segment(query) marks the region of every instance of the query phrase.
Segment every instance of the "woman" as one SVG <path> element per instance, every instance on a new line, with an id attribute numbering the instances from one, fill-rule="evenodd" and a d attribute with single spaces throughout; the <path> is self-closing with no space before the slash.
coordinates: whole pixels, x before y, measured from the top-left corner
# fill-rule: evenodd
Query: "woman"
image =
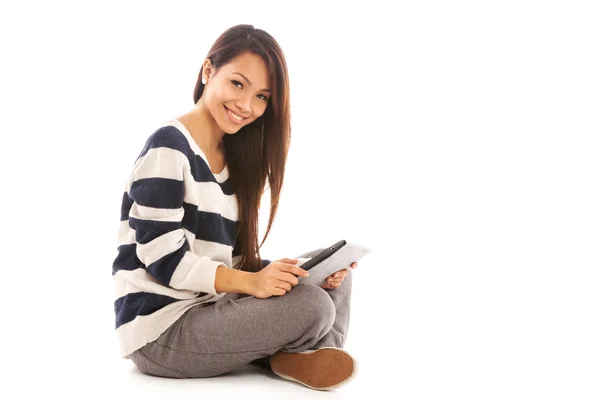
<path id="1" fill-rule="evenodd" d="M 261 258 L 258 242 L 258 212 L 267 177 L 271 193 L 271 212 L 265 240 L 275 216 L 283 181 L 291 129 L 287 65 L 279 45 L 269 34 L 250 25 L 239 25 L 226 30 L 212 46 L 201 68 L 194 94 L 194 108 L 187 113 L 162 124 L 148 139 L 134 166 L 123 195 L 118 253 L 113 265 L 113 276 L 116 286 L 116 330 L 123 357 L 130 359 L 144 373 L 158 376 L 184 378 L 216 376 L 248 363 L 265 364 L 281 377 L 320 390 L 336 388 L 350 381 L 356 373 L 356 362 L 343 348 L 348 327 L 351 290 L 350 268 L 339 271 L 321 286 L 299 285 L 297 277 L 307 273 L 298 266 L 322 249 L 306 253 L 295 259 L 286 258 L 272 262 Z"/>

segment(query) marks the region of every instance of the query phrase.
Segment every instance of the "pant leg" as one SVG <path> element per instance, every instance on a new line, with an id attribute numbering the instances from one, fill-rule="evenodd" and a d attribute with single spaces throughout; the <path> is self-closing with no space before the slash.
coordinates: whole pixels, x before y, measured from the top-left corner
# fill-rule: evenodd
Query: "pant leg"
<path id="1" fill-rule="evenodd" d="M 261 299 L 250 296 L 244 297 L 231 293 L 211 304 L 192 307 L 154 342 L 149 343 L 132 354 L 131 359 L 142 372 L 152 375 L 181 378 L 216 376 L 249 363 L 253 360 L 270 356 L 280 350 L 296 352 L 312 349 L 334 326 L 336 309 L 331 297 L 322 288 L 312 285 L 298 285 L 284 295 Z"/>
<path id="2" fill-rule="evenodd" d="M 329 295 L 333 302 L 336 310 L 335 320 L 331 330 L 315 345 L 314 349 L 324 347 L 333 347 L 342 348 L 345 344 L 350 321 L 351 294 L 352 290 L 352 269 L 348 268 L 349 273 L 338 288 L 332 289 L 323 289 Z M 312 258 L 325 248 L 319 248 L 305 253 L 296 257 L 307 258 Z"/>

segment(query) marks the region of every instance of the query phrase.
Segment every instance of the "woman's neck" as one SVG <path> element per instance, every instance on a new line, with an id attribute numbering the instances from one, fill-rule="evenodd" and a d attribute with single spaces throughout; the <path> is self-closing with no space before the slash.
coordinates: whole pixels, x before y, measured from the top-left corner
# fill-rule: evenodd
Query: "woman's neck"
<path id="1" fill-rule="evenodd" d="M 205 106 L 202 97 L 191 111 L 177 118 L 181 122 L 182 122 L 198 145 L 207 156 L 219 155 L 223 152 L 222 141 L 224 134 L 212 116 L 210 112 Z"/>

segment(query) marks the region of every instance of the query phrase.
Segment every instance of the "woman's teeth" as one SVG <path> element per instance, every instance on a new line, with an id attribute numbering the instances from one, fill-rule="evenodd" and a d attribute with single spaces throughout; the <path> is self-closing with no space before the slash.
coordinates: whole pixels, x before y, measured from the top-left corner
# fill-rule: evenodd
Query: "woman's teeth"
<path id="1" fill-rule="evenodd" d="M 242 121 L 244 118 L 241 117 L 231 111 L 232 110 L 227 109 L 228 112 L 231 116 L 240 121 Z"/>

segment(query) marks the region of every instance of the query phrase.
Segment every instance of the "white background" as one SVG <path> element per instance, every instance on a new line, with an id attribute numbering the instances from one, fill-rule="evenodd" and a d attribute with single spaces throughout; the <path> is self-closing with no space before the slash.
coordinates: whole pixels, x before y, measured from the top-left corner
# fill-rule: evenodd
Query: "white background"
<path id="1" fill-rule="evenodd" d="M 320 2 L 291 6 L 286 2 L 147 2 L 3 2 L 0 7 L 1 61 L 2 281 L 3 391 L 15 385 L 10 398 L 51 395 L 84 398 L 304 398 L 308 395 L 341 398 L 456 399 L 596 399 L 600 396 L 599 253 L 600 14 L 593 1 L 512 1 L 398 2 Z M 334 392 L 320 393 L 267 375 L 254 368 L 217 379 L 178 381 L 140 375 L 130 361 L 119 359 L 114 324 L 111 267 L 114 258 L 122 192 L 132 164 L 157 124 L 190 111 L 196 77 L 210 45 L 227 27 L 248 22 L 273 34 L 285 52 L 290 72 L 293 134 L 285 184 L 277 219 L 261 253 L 264 258 L 292 257 L 316 247 L 324 247 L 342 238 L 370 246 L 373 251 L 354 272 L 351 328 L 346 347 L 360 362 L 360 373 L 352 383 Z M 266 231 L 268 197 L 261 211 L 261 232 Z"/>

